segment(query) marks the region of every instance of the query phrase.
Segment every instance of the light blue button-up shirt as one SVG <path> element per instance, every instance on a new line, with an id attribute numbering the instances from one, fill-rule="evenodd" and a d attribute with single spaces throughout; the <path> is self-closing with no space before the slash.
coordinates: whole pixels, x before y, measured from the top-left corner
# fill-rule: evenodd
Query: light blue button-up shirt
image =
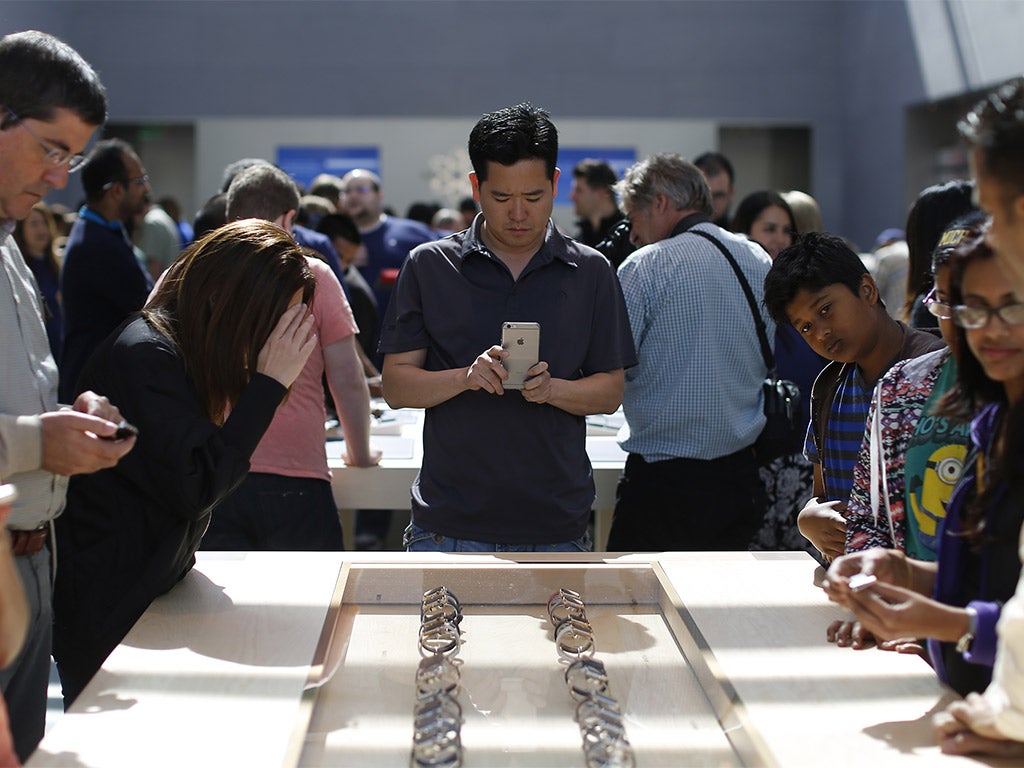
<path id="1" fill-rule="evenodd" d="M 627 452 L 639 454 L 648 462 L 674 458 L 713 459 L 732 454 L 754 443 L 764 425 L 762 384 L 767 373 L 748 302 L 734 272 L 722 253 L 704 238 L 685 232 L 633 252 L 618 269 L 639 361 L 638 365 L 627 370 L 623 407 L 627 422 L 620 435 L 620 444 Z M 769 255 L 756 243 L 704 221 L 693 226 L 717 238 L 735 258 L 750 285 L 759 309 L 763 302 L 763 282 L 771 264 Z M 775 325 L 762 308 L 769 341 L 774 339 Z"/>

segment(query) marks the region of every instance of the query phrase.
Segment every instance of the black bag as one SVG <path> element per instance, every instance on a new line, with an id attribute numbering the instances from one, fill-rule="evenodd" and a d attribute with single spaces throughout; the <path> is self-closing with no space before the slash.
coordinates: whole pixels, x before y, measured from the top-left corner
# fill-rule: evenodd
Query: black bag
<path id="1" fill-rule="evenodd" d="M 765 425 L 753 447 L 759 464 L 763 466 L 781 456 L 797 452 L 806 434 L 806 425 L 802 421 L 800 410 L 800 391 L 798 386 L 791 381 L 778 378 L 773 352 L 767 338 L 766 326 L 757 308 L 754 296 L 749 284 L 732 255 L 717 238 L 705 232 L 691 229 L 691 233 L 702 237 L 713 243 L 725 256 L 740 282 L 749 305 L 757 331 L 763 357 L 768 374 L 763 383 Z"/>

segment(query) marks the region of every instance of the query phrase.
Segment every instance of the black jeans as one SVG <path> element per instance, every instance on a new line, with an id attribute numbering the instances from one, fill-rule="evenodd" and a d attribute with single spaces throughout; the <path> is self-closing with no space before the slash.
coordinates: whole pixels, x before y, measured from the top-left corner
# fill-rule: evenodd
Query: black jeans
<path id="1" fill-rule="evenodd" d="M 760 480 L 752 450 L 748 448 L 731 455 L 712 460 L 674 459 L 648 463 L 638 454 L 629 455 L 617 488 L 615 510 L 607 547 L 608 551 L 738 551 L 747 549 L 753 535 L 761 525 L 766 507 L 764 487 Z"/>
<path id="2" fill-rule="evenodd" d="M 265 473 L 250 473 L 233 492 L 213 509 L 209 528 L 202 538 L 201 549 L 231 551 L 340 551 L 344 548 L 341 524 L 329 482 L 321 479 L 289 477 Z"/>

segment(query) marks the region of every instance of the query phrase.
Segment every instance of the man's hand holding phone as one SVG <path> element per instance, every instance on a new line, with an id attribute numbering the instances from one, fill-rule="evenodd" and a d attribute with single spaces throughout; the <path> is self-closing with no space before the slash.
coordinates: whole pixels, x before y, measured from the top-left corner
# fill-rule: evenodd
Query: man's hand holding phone
<path id="1" fill-rule="evenodd" d="M 501 363 L 509 353 L 496 344 L 480 354 L 467 370 L 466 377 L 466 388 L 470 390 L 478 390 L 482 389 L 487 392 L 500 395 L 504 392 L 503 381 L 508 378 L 508 373 Z"/>
<path id="2" fill-rule="evenodd" d="M 42 427 L 42 468 L 59 475 L 87 474 L 116 465 L 118 461 L 134 447 L 136 439 L 130 432 L 125 438 L 117 436 L 124 420 L 119 411 L 107 398 L 89 391 L 79 395 L 72 407 L 42 414 L 40 420 Z"/>
<path id="3" fill-rule="evenodd" d="M 548 370 L 548 364 L 542 360 L 528 370 L 529 377 L 525 380 L 522 391 L 523 398 L 529 402 L 536 403 L 544 403 L 550 401 L 552 394 L 552 379 Z"/>

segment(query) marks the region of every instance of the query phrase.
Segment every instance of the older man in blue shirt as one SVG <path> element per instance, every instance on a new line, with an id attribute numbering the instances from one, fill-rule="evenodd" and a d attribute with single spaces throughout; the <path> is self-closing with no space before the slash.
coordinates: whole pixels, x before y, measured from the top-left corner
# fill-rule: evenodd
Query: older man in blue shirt
<path id="1" fill-rule="evenodd" d="M 760 246 L 711 224 L 711 195 L 701 171 L 678 155 L 656 155 L 633 166 L 617 187 L 632 228 L 632 241 L 640 248 L 625 260 L 618 270 L 639 361 L 636 367 L 627 371 L 623 405 L 627 421 L 626 435 L 620 442 L 629 455 L 620 483 L 608 550 L 745 550 L 763 515 L 765 504 L 752 447 L 764 425 L 762 385 L 766 372 L 751 311 L 732 267 L 715 245 L 695 232 L 700 231 L 717 239 L 735 259 L 761 305 L 770 259 Z M 765 315 L 769 339 L 774 336 L 774 323 Z"/>

